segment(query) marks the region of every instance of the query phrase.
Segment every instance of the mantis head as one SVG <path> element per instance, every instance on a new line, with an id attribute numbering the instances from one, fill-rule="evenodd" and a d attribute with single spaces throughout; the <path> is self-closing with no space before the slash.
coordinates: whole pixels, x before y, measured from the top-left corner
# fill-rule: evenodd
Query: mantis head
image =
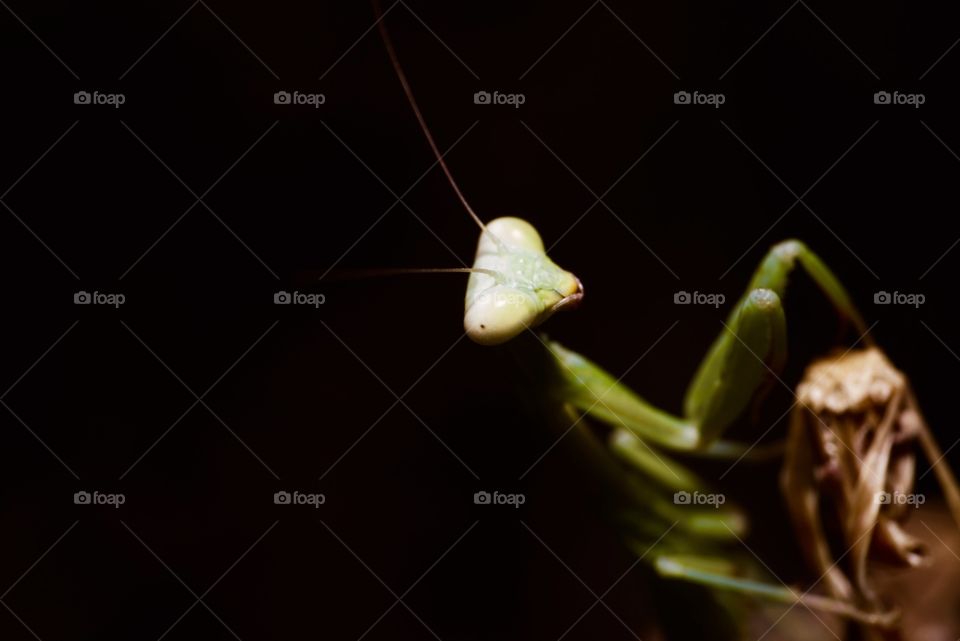
<path id="1" fill-rule="evenodd" d="M 557 310 L 576 307 L 584 295 L 582 284 L 573 274 L 559 267 L 548 257 L 541 237 L 530 223 L 516 217 L 500 217 L 488 223 L 481 234 L 473 267 L 474 271 L 470 275 L 466 292 L 464 326 L 469 337 L 478 344 L 494 345 L 506 342 L 527 329 L 541 324 Z"/>
<path id="2" fill-rule="evenodd" d="M 389 57 L 409 103 L 436 160 L 466 212 L 482 230 L 473 268 L 425 271 L 471 272 L 466 293 L 464 324 L 467 333 L 473 341 L 485 345 L 500 344 L 543 322 L 557 310 L 575 306 L 583 296 L 583 287 L 574 275 L 560 268 L 548 257 L 540 235 L 530 223 L 516 217 L 500 217 L 485 225 L 473 210 L 458 185 L 431 133 L 400 63 L 387 29 L 379 3 L 373 0 L 378 27 Z"/>

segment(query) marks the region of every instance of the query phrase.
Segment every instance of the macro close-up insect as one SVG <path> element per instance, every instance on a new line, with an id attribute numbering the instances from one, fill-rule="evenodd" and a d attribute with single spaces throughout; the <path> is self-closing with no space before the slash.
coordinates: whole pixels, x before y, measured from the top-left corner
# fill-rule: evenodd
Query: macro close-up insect
<path id="1" fill-rule="evenodd" d="M 342 638 L 347 641 L 595 641 L 958 641 L 960 628 L 960 446 L 955 399 L 960 373 L 960 218 L 955 216 L 960 159 L 958 11 L 948 4 L 717 3 L 513 0 L 466 4 L 413 0 L 253 3 L 201 0 L 72 3 L 1 1 L 5 93 L 0 178 L 0 248 L 7 327 L 0 372 L 0 641 Z"/>
<path id="2" fill-rule="evenodd" d="M 870 588 L 868 562 L 874 547 L 884 549 L 909 568 L 924 564 L 924 545 L 897 525 L 910 515 L 897 499 L 913 494 L 915 467 L 913 445 L 919 443 L 943 489 L 956 526 L 960 526 L 960 489 L 917 405 L 905 375 L 889 364 L 847 291 L 826 264 L 800 240 L 790 239 L 773 246 L 753 275 L 745 293 L 734 306 L 687 388 L 680 417 L 648 403 L 595 363 L 551 340 L 536 329 L 558 310 L 579 306 L 585 290 L 578 277 L 556 265 L 547 255 L 544 242 L 532 223 L 516 217 L 499 217 L 485 224 L 467 201 L 436 144 L 401 65 L 380 6 L 374 1 L 378 26 L 392 64 L 432 152 L 468 216 L 481 228 L 473 266 L 456 271 L 469 272 L 464 317 L 466 336 L 488 347 L 513 341 L 530 383 L 544 396 L 545 415 L 561 430 L 581 430 L 583 454 L 619 497 L 618 522 L 626 542 L 664 578 L 684 580 L 762 600 L 787 603 L 840 616 L 836 630 L 846 631 L 844 620 L 859 625 L 864 638 L 889 638 L 902 634 L 899 605 Z M 771 576 L 742 567 L 718 551 L 708 555 L 700 551 L 748 536 L 748 516 L 737 508 L 688 509 L 690 498 L 714 490 L 687 467 L 670 460 L 670 451 L 738 461 L 751 453 L 758 444 L 722 440 L 723 433 L 763 396 L 763 389 L 784 370 L 788 350 L 787 321 L 783 305 L 790 275 L 800 267 L 826 297 L 841 321 L 853 328 L 855 340 L 811 365 L 797 390 L 789 439 L 784 438 L 779 456 L 785 459 L 781 482 L 784 500 L 794 521 L 794 530 L 816 582 L 826 585 L 823 595 L 807 588 L 778 585 Z M 831 517 L 840 524 L 845 556 L 851 555 L 851 581 L 832 555 L 821 519 L 821 493 L 834 493 Z M 586 427 L 587 416 L 608 425 L 603 433 Z"/>

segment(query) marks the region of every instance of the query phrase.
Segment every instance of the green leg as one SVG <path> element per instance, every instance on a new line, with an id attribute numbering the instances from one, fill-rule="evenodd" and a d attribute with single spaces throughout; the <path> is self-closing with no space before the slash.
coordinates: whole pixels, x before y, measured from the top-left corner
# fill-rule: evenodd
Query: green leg
<path id="1" fill-rule="evenodd" d="M 852 322 L 858 331 L 865 334 L 866 326 L 848 294 L 826 265 L 801 242 L 792 239 L 773 246 L 756 271 L 746 292 L 731 311 L 723 329 L 699 367 L 687 391 L 682 418 L 654 407 L 593 363 L 555 343 L 549 345 L 551 353 L 561 365 L 559 375 L 563 382 L 564 398 L 576 408 L 616 427 L 623 427 L 643 439 L 669 449 L 706 451 L 735 419 L 743 413 L 771 373 L 782 369 L 786 356 L 786 323 L 781 300 L 786 291 L 789 275 L 798 264 L 809 274 L 843 318 Z M 735 446 L 724 444 L 715 448 L 715 454 L 743 452 Z"/>
<path id="2" fill-rule="evenodd" d="M 733 505 L 708 506 L 678 505 L 674 493 L 703 491 L 706 485 L 694 474 L 662 453 L 656 453 L 640 440 L 625 430 L 618 430 L 620 437 L 611 437 L 612 444 L 605 443 L 597 435 L 597 431 L 570 406 L 560 407 L 555 417 L 560 428 L 572 424 L 566 442 L 576 450 L 578 461 L 585 466 L 590 476 L 600 482 L 604 495 L 613 500 L 617 517 L 624 529 L 654 540 L 667 532 L 671 539 L 692 536 L 694 541 L 710 541 L 733 542 L 737 537 L 746 535 L 746 517 Z M 618 459 L 627 459 L 639 474 L 631 473 L 618 464 Z"/>
<path id="3" fill-rule="evenodd" d="M 748 291 L 731 313 L 727 323 L 708 354 L 692 384 L 685 402 L 685 413 L 698 427 L 702 442 L 708 443 L 714 440 L 745 411 L 757 391 L 773 372 L 782 367 L 786 352 L 786 325 L 780 296 L 772 289 L 758 288 Z"/>
<path id="4" fill-rule="evenodd" d="M 547 345 L 554 359 L 554 366 L 562 387 L 560 397 L 577 409 L 615 427 L 623 427 L 641 438 L 671 449 L 686 450 L 696 448 L 700 443 L 698 427 L 691 421 L 682 419 L 654 407 L 593 362 L 555 342 L 551 342 Z"/>
<path id="5" fill-rule="evenodd" d="M 769 373 L 765 359 L 785 351 L 785 324 L 779 296 L 770 289 L 759 289 L 749 292 L 738 305 L 726 330 L 714 345 L 698 377 L 699 391 L 692 411 L 684 419 L 674 416 L 654 407 L 593 363 L 555 343 L 549 346 L 562 367 L 558 368 L 565 383 L 567 401 L 578 409 L 616 427 L 623 427 L 642 439 L 674 450 L 691 450 L 703 448 L 715 440 L 730 423 L 741 413 Z"/>
<path id="6" fill-rule="evenodd" d="M 809 274 L 843 319 L 849 320 L 861 334 L 866 333 L 866 325 L 843 286 L 823 262 L 800 241 L 789 240 L 773 246 L 752 277 L 747 291 L 729 315 L 724 329 L 714 342 L 688 388 L 684 403 L 684 413 L 699 423 L 705 440 L 709 440 L 721 432 L 743 411 L 769 372 L 761 372 L 757 378 L 757 366 L 776 373 L 783 368 L 786 358 L 786 330 L 782 310 L 771 304 L 768 315 L 770 338 L 751 333 L 749 323 L 744 327 L 744 314 L 749 313 L 750 299 L 765 291 L 772 293 L 771 300 L 785 297 L 790 274 L 798 264 Z M 738 369 L 745 356 L 748 362 L 744 370 Z"/>
<path id="7" fill-rule="evenodd" d="M 866 612 L 838 599 L 807 593 L 801 593 L 784 585 L 779 586 L 754 579 L 737 576 L 733 573 L 733 566 L 724 560 L 690 555 L 662 555 L 655 558 L 654 567 L 661 577 L 681 579 L 718 589 L 729 590 L 742 594 L 751 594 L 770 600 L 791 604 L 801 604 L 807 607 L 840 615 L 871 626 L 886 628 L 893 626 L 901 616 L 898 610 L 882 612 Z"/>
<path id="8" fill-rule="evenodd" d="M 773 290 L 782 298 L 785 294 L 790 274 L 798 263 L 814 281 L 835 308 L 841 317 L 853 323 L 855 330 L 862 334 L 866 333 L 867 326 L 846 290 L 822 260 L 801 241 L 792 239 L 777 244 L 770 250 L 753 276 L 749 289 L 764 288 Z"/>

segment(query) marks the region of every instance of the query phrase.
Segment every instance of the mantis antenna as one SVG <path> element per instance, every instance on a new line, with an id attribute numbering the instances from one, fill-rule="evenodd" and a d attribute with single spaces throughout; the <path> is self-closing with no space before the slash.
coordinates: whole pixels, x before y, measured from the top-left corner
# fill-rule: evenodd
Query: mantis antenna
<path id="1" fill-rule="evenodd" d="M 516 217 L 500 217 L 485 225 L 474 211 L 461 191 L 435 141 L 414 96 L 411 86 L 403 70 L 386 26 L 383 13 L 378 0 L 372 0 L 377 25 L 392 65 L 400 81 L 407 99 L 435 157 L 457 197 L 475 223 L 481 228 L 481 234 L 473 267 L 460 269 L 393 270 L 393 273 L 419 273 L 470 272 L 465 303 L 464 325 L 467 335 L 478 344 L 491 345 L 502 343 L 543 322 L 559 309 L 576 307 L 583 295 L 582 284 L 573 274 L 562 269 L 550 260 L 538 231 L 529 223 Z"/>
<path id="2" fill-rule="evenodd" d="M 385 45 L 388 55 L 405 93 L 406 97 L 431 148 L 450 185 L 470 216 L 483 231 L 487 231 L 486 227 L 479 217 L 474 211 L 461 191 L 436 143 L 417 103 L 410 85 L 400 63 L 384 21 L 385 17 L 381 9 L 379 0 L 372 0 L 378 28 Z"/>

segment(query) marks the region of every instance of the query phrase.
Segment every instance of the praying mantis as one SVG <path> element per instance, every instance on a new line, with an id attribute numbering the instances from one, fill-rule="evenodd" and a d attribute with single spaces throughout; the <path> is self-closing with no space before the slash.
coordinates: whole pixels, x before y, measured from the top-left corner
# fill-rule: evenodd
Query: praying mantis
<path id="1" fill-rule="evenodd" d="M 879 350 L 851 296 L 825 263 L 799 239 L 776 243 L 764 257 L 690 381 L 679 414 L 658 409 L 589 359 L 538 333 L 535 329 L 557 312 L 576 308 L 585 295 L 581 280 L 552 261 L 535 226 L 521 218 L 501 217 L 484 223 L 468 203 L 435 142 L 401 65 L 377 2 L 373 0 L 379 31 L 402 88 L 437 162 L 468 215 L 481 231 L 473 266 L 464 268 L 413 271 L 468 272 L 463 328 L 474 343 L 511 349 L 528 381 L 537 390 L 544 413 L 574 439 L 581 455 L 617 498 L 613 501 L 623 539 L 659 576 L 837 615 L 872 629 L 890 630 L 900 614 L 870 592 L 865 576 L 870 544 L 857 543 L 855 579 L 849 583 L 825 550 L 823 528 L 816 511 L 818 462 L 802 420 L 796 419 L 786 447 L 793 447 L 781 483 L 795 527 L 815 542 L 803 546 L 813 567 L 828 577 L 826 594 L 800 591 L 741 570 L 725 552 L 747 535 L 747 518 L 738 508 L 716 500 L 704 505 L 690 497 L 717 496 L 709 484 L 690 468 L 671 459 L 670 454 L 739 460 L 756 454 L 752 445 L 723 440 L 723 434 L 748 411 L 771 379 L 784 369 L 787 356 L 787 323 L 783 303 L 792 273 L 802 270 L 816 285 L 842 320 L 853 327 L 864 347 L 852 346 L 836 359 Z M 896 419 L 909 422 L 934 466 L 943 457 L 917 412 L 906 418 L 893 408 L 881 426 L 888 446 L 893 448 Z M 870 488 L 887 489 L 889 453 L 867 450 L 869 472 L 879 476 Z M 960 523 L 960 497 L 955 480 L 943 462 L 936 471 L 955 517 Z M 856 532 L 870 535 L 880 509 L 860 505 L 860 513 L 869 517 Z M 912 467 L 900 465 L 896 488 L 912 487 Z M 896 545 L 902 532 L 887 519 L 882 532 Z M 870 375 L 854 368 L 844 374 L 855 378 Z M 847 475 L 863 474 L 854 461 Z M 804 390 L 817 389 L 815 379 Z M 842 407 L 839 415 L 857 408 Z M 878 399 L 881 411 L 888 399 Z M 872 422 L 864 430 L 877 430 Z"/>

